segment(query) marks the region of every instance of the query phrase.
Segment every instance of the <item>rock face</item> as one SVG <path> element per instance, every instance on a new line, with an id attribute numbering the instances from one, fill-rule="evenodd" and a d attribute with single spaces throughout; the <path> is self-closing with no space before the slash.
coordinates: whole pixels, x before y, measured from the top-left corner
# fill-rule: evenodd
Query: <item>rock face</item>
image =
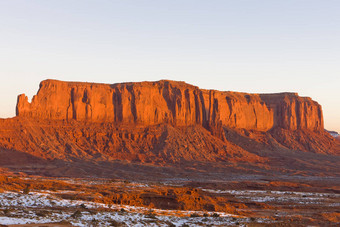
<path id="1" fill-rule="evenodd" d="M 308 173 L 312 175 L 316 173 L 332 175 L 337 172 L 340 161 L 340 142 L 323 129 L 323 120 L 321 106 L 309 98 L 301 97 L 294 93 L 264 94 L 252 94 L 201 89 L 183 82 L 167 81 L 112 84 L 103 84 L 68 82 L 48 80 L 41 82 L 39 90 L 30 103 L 25 95 L 18 96 L 17 117 L 10 119 L 0 119 L 0 167 L 12 169 L 14 171 L 61 176 L 81 176 L 93 174 L 110 178 L 114 175 L 121 176 L 126 169 L 125 174 L 154 175 L 162 167 L 165 174 L 169 175 L 169 168 L 173 170 L 173 176 L 180 177 L 184 167 L 194 172 L 217 172 L 222 174 L 243 172 L 247 173 L 282 174 Z M 150 165 L 158 167 L 156 171 L 150 169 Z"/>
<path id="2" fill-rule="evenodd" d="M 321 106 L 310 98 L 300 97 L 295 93 L 263 94 L 252 94 L 233 92 L 224 92 L 213 90 L 206 90 L 181 82 L 163 80 L 155 82 L 125 83 L 117 84 L 102 84 L 58 81 L 54 80 L 46 80 L 41 82 L 38 94 L 34 96 L 30 104 L 24 94 L 18 96 L 17 111 L 17 116 L 53 120 L 72 120 L 92 122 L 105 122 L 140 125 L 153 125 L 163 123 L 168 123 L 175 126 L 201 125 L 206 128 L 220 126 L 231 128 L 253 130 L 265 132 L 275 127 L 291 130 L 305 129 L 315 131 L 323 131 L 323 119 Z"/>

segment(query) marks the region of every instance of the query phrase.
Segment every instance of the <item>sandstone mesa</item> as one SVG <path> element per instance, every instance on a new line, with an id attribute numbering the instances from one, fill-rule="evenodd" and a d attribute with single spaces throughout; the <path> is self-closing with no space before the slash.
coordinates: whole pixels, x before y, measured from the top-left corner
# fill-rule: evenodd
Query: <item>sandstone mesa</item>
<path id="1" fill-rule="evenodd" d="M 163 80 L 155 82 L 127 83 L 115 84 L 102 84 L 58 81 L 54 80 L 46 80 L 41 82 L 38 94 L 34 96 L 30 104 L 28 98 L 23 94 L 18 97 L 17 110 L 17 116 L 55 120 L 72 120 L 94 122 L 109 122 L 148 125 L 167 123 L 176 126 L 186 126 L 196 124 L 206 127 L 220 125 L 232 128 L 240 128 L 265 132 L 273 128 L 278 127 L 289 130 L 306 129 L 314 131 L 323 131 L 323 119 L 321 105 L 307 97 L 300 97 L 295 93 L 263 94 L 252 94 L 233 92 L 224 92 L 213 90 L 206 90 L 181 82 Z"/>
<path id="2" fill-rule="evenodd" d="M 180 173 L 186 169 L 193 169 L 214 173 L 214 171 L 260 174 L 287 173 L 320 174 L 337 175 L 340 162 L 340 142 L 324 131 L 322 109 L 320 105 L 308 97 L 300 97 L 295 93 L 253 94 L 225 91 L 207 90 L 182 82 L 164 80 L 153 82 L 102 84 L 79 82 L 66 82 L 54 80 L 46 80 L 41 82 L 39 90 L 30 103 L 24 94 L 19 95 L 16 110 L 17 116 L 11 119 L 0 119 L 0 167 L 7 168 L 18 171 L 53 176 L 76 176 L 91 175 L 109 177 L 123 174 L 134 177 L 151 175 L 149 164 L 160 167 L 166 167 L 165 175 Z M 174 168 L 171 174 L 169 168 Z"/>

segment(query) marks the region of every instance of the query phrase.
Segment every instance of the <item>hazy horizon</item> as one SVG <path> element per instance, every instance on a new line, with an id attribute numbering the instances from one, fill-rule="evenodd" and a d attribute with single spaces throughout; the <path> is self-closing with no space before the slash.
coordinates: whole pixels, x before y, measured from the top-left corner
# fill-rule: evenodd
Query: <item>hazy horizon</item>
<path id="1" fill-rule="evenodd" d="M 166 79 L 183 81 L 207 89 L 256 93 L 298 92 L 300 96 L 308 96 L 323 106 L 325 129 L 340 131 L 340 102 L 339 95 L 340 73 L 340 2 L 336 1 L 245 1 L 202 1 L 198 0 L 170 1 L 62 1 L 31 1 L 15 0 L 0 2 L 0 35 L 0 73 L 2 80 L 0 87 L 0 118 L 14 117 L 17 95 L 24 93 L 31 99 L 38 90 L 40 82 L 45 79 L 108 83 L 151 81 Z"/>

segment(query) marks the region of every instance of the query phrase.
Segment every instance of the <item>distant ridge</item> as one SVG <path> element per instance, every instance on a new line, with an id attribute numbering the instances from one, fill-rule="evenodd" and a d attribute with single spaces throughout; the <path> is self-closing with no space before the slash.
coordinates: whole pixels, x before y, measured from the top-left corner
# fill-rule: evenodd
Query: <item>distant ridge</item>
<path id="1" fill-rule="evenodd" d="M 324 130 L 334 137 L 336 137 L 340 136 L 338 132 L 334 131 L 332 131 Z"/>

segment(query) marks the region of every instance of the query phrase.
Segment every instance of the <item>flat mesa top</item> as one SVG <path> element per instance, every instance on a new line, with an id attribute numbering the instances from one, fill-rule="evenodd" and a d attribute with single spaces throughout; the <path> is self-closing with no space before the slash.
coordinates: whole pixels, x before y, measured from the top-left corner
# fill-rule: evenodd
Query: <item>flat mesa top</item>
<path id="1" fill-rule="evenodd" d="M 47 80 L 43 80 L 40 84 L 40 88 L 41 87 L 48 84 L 66 84 L 70 86 L 95 86 L 95 87 L 99 86 L 112 87 L 128 85 L 139 86 L 146 86 L 165 85 L 169 85 L 189 88 L 199 89 L 203 91 L 217 91 L 219 90 L 213 89 L 202 89 L 197 86 L 190 84 L 189 84 L 184 81 L 180 81 L 170 80 L 164 79 L 156 81 L 152 81 L 130 82 L 125 82 L 109 84 L 109 83 L 86 82 L 70 81 L 64 81 L 53 79 L 45 79 Z M 228 91 L 220 91 L 223 92 L 233 93 L 244 94 L 248 94 L 266 96 L 299 96 L 298 93 L 294 92 L 290 92 L 268 93 L 250 93 L 246 92 Z"/>

